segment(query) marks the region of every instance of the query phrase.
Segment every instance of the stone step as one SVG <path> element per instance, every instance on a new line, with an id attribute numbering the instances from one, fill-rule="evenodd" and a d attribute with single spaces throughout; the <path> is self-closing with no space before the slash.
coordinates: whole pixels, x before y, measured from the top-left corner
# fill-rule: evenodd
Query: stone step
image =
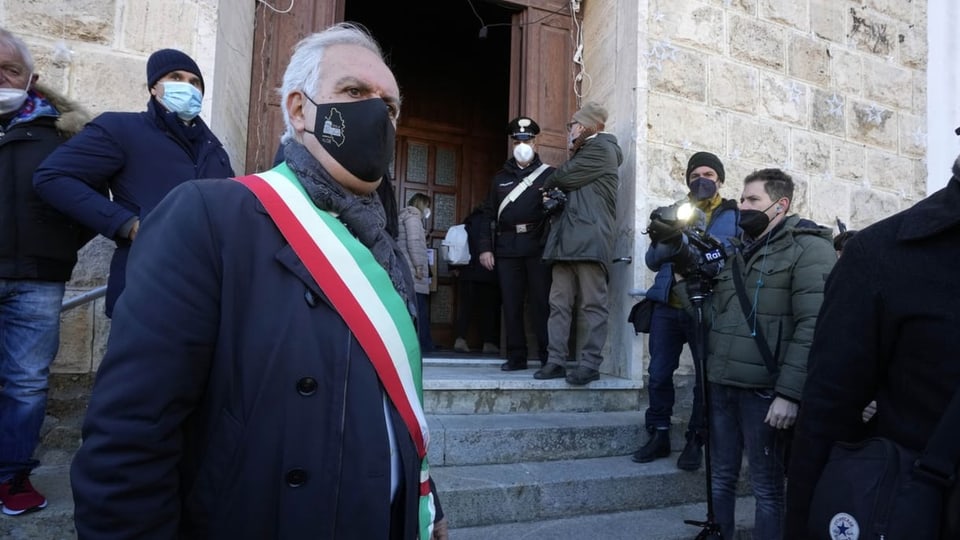
<path id="1" fill-rule="evenodd" d="M 643 413 L 635 410 L 592 413 L 569 413 L 555 412 L 461 415 L 427 415 L 431 438 L 429 458 L 433 466 L 475 465 L 535 461 L 549 461 L 630 455 L 645 442 L 647 437 L 643 427 Z M 684 447 L 685 416 L 674 418 L 674 427 L 671 431 L 671 447 L 677 451 Z"/>
<path id="2" fill-rule="evenodd" d="M 537 380 L 533 378 L 538 362 L 531 362 L 530 369 L 505 373 L 499 369 L 502 360 L 472 358 L 429 358 L 424 361 L 424 409 L 427 414 L 492 414 L 518 412 L 577 412 L 600 411 L 640 411 L 641 382 L 602 374 L 600 379 L 582 387 L 569 385 L 563 379 Z"/>
<path id="3" fill-rule="evenodd" d="M 706 505 L 702 502 L 671 507 L 579 516 L 519 523 L 511 523 L 451 529 L 450 538 L 457 540 L 487 540 L 493 538 L 519 538 L 533 540 L 582 540 L 586 538 L 601 538 L 605 540 L 689 540 L 697 537 L 703 528 L 684 523 L 684 520 L 704 521 L 706 517 Z M 754 500 L 751 496 L 737 499 L 736 518 L 737 533 L 735 538 L 726 540 L 751 540 L 754 518 Z"/>
<path id="4" fill-rule="evenodd" d="M 668 458 L 645 464 L 632 463 L 628 455 L 585 459 L 504 464 L 434 467 L 430 469 L 439 490 L 443 507 L 452 528 L 474 527 L 515 522 L 529 522 L 597 514 L 659 508 L 706 501 L 704 472 L 687 472 L 676 470 L 675 463 L 678 452 Z"/>

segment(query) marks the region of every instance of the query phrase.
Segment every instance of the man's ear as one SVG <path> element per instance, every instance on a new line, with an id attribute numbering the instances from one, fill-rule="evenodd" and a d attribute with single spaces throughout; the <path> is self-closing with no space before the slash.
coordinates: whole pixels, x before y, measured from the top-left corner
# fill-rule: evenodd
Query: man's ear
<path id="1" fill-rule="evenodd" d="M 303 94 L 297 90 L 288 94 L 285 98 L 290 123 L 298 133 L 304 132 L 307 124 L 305 116 Z"/>

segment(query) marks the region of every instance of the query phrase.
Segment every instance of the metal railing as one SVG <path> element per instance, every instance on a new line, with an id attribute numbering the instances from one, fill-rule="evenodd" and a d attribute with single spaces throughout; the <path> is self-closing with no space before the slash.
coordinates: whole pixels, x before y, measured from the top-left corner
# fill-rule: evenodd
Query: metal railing
<path id="1" fill-rule="evenodd" d="M 106 295 L 107 288 L 105 285 L 90 290 L 66 300 L 61 304 L 61 313 L 96 300 Z"/>

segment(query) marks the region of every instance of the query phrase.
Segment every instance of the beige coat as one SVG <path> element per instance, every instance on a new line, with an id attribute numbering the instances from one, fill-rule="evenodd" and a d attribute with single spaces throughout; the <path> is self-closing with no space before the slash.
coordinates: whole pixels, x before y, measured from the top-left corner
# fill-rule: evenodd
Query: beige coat
<path id="1" fill-rule="evenodd" d="M 429 277 L 426 239 L 423 224 L 423 217 L 421 211 L 413 206 L 409 206 L 399 211 L 399 228 L 398 243 L 415 281 L 415 292 L 421 294 L 429 294 Z"/>

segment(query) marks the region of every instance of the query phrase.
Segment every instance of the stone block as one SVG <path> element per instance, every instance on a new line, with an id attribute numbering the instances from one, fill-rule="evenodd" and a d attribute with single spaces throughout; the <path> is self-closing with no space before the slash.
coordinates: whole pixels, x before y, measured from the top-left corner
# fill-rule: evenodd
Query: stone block
<path id="1" fill-rule="evenodd" d="M 56 358 L 51 368 L 51 372 L 62 373 L 87 373 L 91 370 L 92 362 L 91 358 L 93 331 L 93 307 L 90 303 L 61 313 L 60 340 L 60 347 Z M 83 290 L 68 289 L 65 294 L 65 300 L 86 291 Z"/>
<path id="2" fill-rule="evenodd" d="M 760 100 L 762 111 L 768 116 L 773 119 L 798 125 L 803 125 L 807 116 L 807 86 L 786 78 L 765 72 L 761 77 Z"/>
<path id="3" fill-rule="evenodd" d="M 669 3 L 662 1 L 650 11 L 650 34 L 664 37 L 677 44 L 691 46 L 715 52 L 719 44 L 723 42 L 723 10 L 707 6 L 696 0 L 677 0 Z"/>
<path id="4" fill-rule="evenodd" d="M 68 83 L 69 63 L 54 61 L 54 47 L 47 41 L 40 42 L 27 38 L 23 38 L 33 58 L 35 66 L 34 71 L 39 76 L 38 83 L 57 92 L 62 95 L 69 97 L 69 87 Z"/>
<path id="5" fill-rule="evenodd" d="M 71 85 L 74 89 L 73 93 L 92 113 L 96 114 L 107 111 L 144 111 L 150 95 L 146 86 L 145 64 L 146 58 L 130 56 L 101 49 L 86 49 L 77 54 L 72 68 L 73 80 Z"/>
<path id="6" fill-rule="evenodd" d="M 760 7 L 760 16 L 764 19 L 784 24 L 795 28 L 802 31 L 809 30 L 808 1 L 801 2 L 796 0 L 762 0 Z"/>
<path id="7" fill-rule="evenodd" d="M 912 21 L 914 8 L 912 4 L 916 2 L 912 0 L 908 1 L 902 0 L 866 0 L 864 3 L 867 8 L 891 18 L 908 23 Z M 915 0 L 919 3 L 926 3 L 926 0 Z"/>
<path id="8" fill-rule="evenodd" d="M 817 131 L 843 137 L 845 133 L 846 101 L 842 94 L 835 92 L 829 92 L 819 89 L 814 89 L 811 119 L 811 128 Z"/>
<path id="9" fill-rule="evenodd" d="M 733 151 L 742 159 L 756 163 L 761 168 L 781 166 L 789 158 L 788 149 L 789 135 L 788 128 L 782 125 L 759 121 L 753 118 L 736 115 L 730 115 L 727 120 L 727 130 L 731 135 L 735 134 L 736 145 Z"/>
<path id="10" fill-rule="evenodd" d="M 648 140 L 681 147 L 685 150 L 719 148 L 723 147 L 722 113 L 715 109 L 693 103 L 673 97 L 651 92 L 648 105 Z"/>
<path id="11" fill-rule="evenodd" d="M 654 207 L 670 204 L 685 197 L 688 192 L 684 179 L 686 164 L 689 157 L 696 151 L 692 150 L 682 150 L 675 147 L 650 144 L 648 148 L 647 186 L 650 195 L 647 202 L 651 203 L 651 208 L 646 208 L 639 215 L 645 218 Z"/>
<path id="12" fill-rule="evenodd" d="M 814 175 L 809 178 L 808 195 L 810 201 L 809 212 L 806 216 L 821 225 L 833 228 L 836 233 L 836 219 L 840 217 L 845 223 L 849 223 L 851 184 L 839 180 L 828 175 Z"/>
<path id="13" fill-rule="evenodd" d="M 848 227 L 854 229 L 861 229 L 895 213 L 906 207 L 901 204 L 902 198 L 894 194 L 880 192 L 866 188 L 854 189 L 851 198 L 851 212 Z"/>
<path id="14" fill-rule="evenodd" d="M 847 51 L 838 47 L 833 47 L 831 51 L 830 71 L 832 86 L 838 89 L 841 93 L 858 94 L 862 91 L 863 85 L 863 55 Z"/>
<path id="15" fill-rule="evenodd" d="M 798 34 L 794 34 L 790 36 L 788 47 L 788 73 L 791 77 L 795 77 L 822 86 L 827 86 L 830 78 L 829 66 L 830 62 L 827 43 L 821 40 L 811 38 Z"/>
<path id="16" fill-rule="evenodd" d="M 917 70 L 925 71 L 928 61 L 928 38 L 925 24 L 920 24 L 909 28 L 910 31 L 898 36 L 900 51 L 900 62 L 905 66 Z"/>
<path id="17" fill-rule="evenodd" d="M 106 352 L 111 326 L 111 321 L 105 314 L 105 301 L 102 297 L 94 303 L 94 332 L 92 346 L 92 371 L 97 371 Z"/>
<path id="18" fill-rule="evenodd" d="M 927 75 L 926 71 L 914 71 L 912 75 L 912 80 L 911 85 L 913 90 L 912 97 L 912 104 L 910 112 L 917 115 L 926 115 L 927 109 Z"/>
<path id="19" fill-rule="evenodd" d="M 674 48 L 667 58 L 660 60 L 663 68 L 650 70 L 650 86 L 657 91 L 678 96 L 693 101 L 706 102 L 707 72 L 703 54 L 681 49 Z"/>
<path id="20" fill-rule="evenodd" d="M 834 165 L 833 170 L 835 178 L 859 182 L 865 179 L 866 169 L 866 149 L 864 145 L 840 140 L 833 140 L 833 146 L 832 150 L 834 158 Z"/>
<path id="21" fill-rule="evenodd" d="M 727 61 L 720 57 L 711 57 L 709 67 L 709 103 L 714 106 L 751 114 L 756 114 L 758 98 L 758 72 L 757 68 Z"/>
<path id="22" fill-rule="evenodd" d="M 109 272 L 109 266 L 115 247 L 115 242 L 98 235 L 87 244 L 78 254 L 78 262 L 73 271 L 69 286 L 76 288 L 90 288 L 105 285 Z"/>
<path id="23" fill-rule="evenodd" d="M 61 38 L 66 40 L 110 45 L 113 41 L 115 22 L 116 0 L 71 0 L 67 2 L 27 1 L 5 2 L 4 26 L 13 33 Z"/>
<path id="24" fill-rule="evenodd" d="M 791 163 L 795 169 L 807 173 L 824 175 L 830 168 L 831 148 L 829 137 L 812 132 L 799 130 L 791 130 L 792 148 Z"/>
<path id="25" fill-rule="evenodd" d="M 910 109 L 912 103 L 911 87 L 912 71 L 901 67 L 893 63 L 878 59 L 866 58 L 864 62 L 864 98 L 875 101 L 898 108 Z"/>
<path id="26" fill-rule="evenodd" d="M 183 0 L 176 2 L 126 2 L 123 12 L 123 42 L 126 49 L 139 52 L 147 55 L 159 49 L 168 48 L 179 49 L 193 57 L 195 52 L 195 41 L 201 28 L 198 22 L 198 7 L 195 0 Z"/>
<path id="27" fill-rule="evenodd" d="M 897 43 L 897 25 L 890 19 L 867 10 L 850 7 L 848 20 L 849 30 L 847 35 L 857 49 L 885 58 L 895 54 Z"/>
<path id="28" fill-rule="evenodd" d="M 809 184 L 809 180 L 806 175 L 789 170 L 785 170 L 792 178 L 794 182 L 794 196 L 787 214 L 796 214 L 803 217 L 809 217 L 811 214 L 811 207 L 813 203 L 810 201 Z M 784 169 L 783 166 L 778 168 Z"/>
<path id="29" fill-rule="evenodd" d="M 810 5 L 811 27 L 814 34 L 819 37 L 840 44 L 845 43 L 846 37 L 845 24 L 846 6 L 842 3 L 835 0 L 811 0 Z"/>
<path id="30" fill-rule="evenodd" d="M 758 11 L 758 0 L 708 0 L 709 3 L 722 7 L 729 11 L 739 11 L 751 16 L 756 16 Z"/>
<path id="31" fill-rule="evenodd" d="M 783 70 L 785 62 L 785 31 L 776 24 L 761 22 L 738 16 L 731 16 L 729 20 L 730 54 L 733 58 L 746 61 L 777 70 Z"/>
<path id="32" fill-rule="evenodd" d="M 918 180 L 915 176 L 916 170 L 916 159 L 899 155 L 895 153 L 878 150 L 868 149 L 866 172 L 871 187 L 899 194 L 901 198 L 912 198 L 918 193 L 914 186 Z M 925 183 L 925 177 L 920 179 Z"/>
<path id="33" fill-rule="evenodd" d="M 927 142 L 926 123 L 923 117 L 906 114 L 899 114 L 900 123 L 899 130 L 899 147 L 901 153 L 921 158 L 925 157 L 927 148 Z"/>
<path id="34" fill-rule="evenodd" d="M 896 112 L 873 103 L 853 101 L 850 106 L 849 139 L 855 140 L 891 150 L 895 150 L 897 146 L 897 129 Z"/>

